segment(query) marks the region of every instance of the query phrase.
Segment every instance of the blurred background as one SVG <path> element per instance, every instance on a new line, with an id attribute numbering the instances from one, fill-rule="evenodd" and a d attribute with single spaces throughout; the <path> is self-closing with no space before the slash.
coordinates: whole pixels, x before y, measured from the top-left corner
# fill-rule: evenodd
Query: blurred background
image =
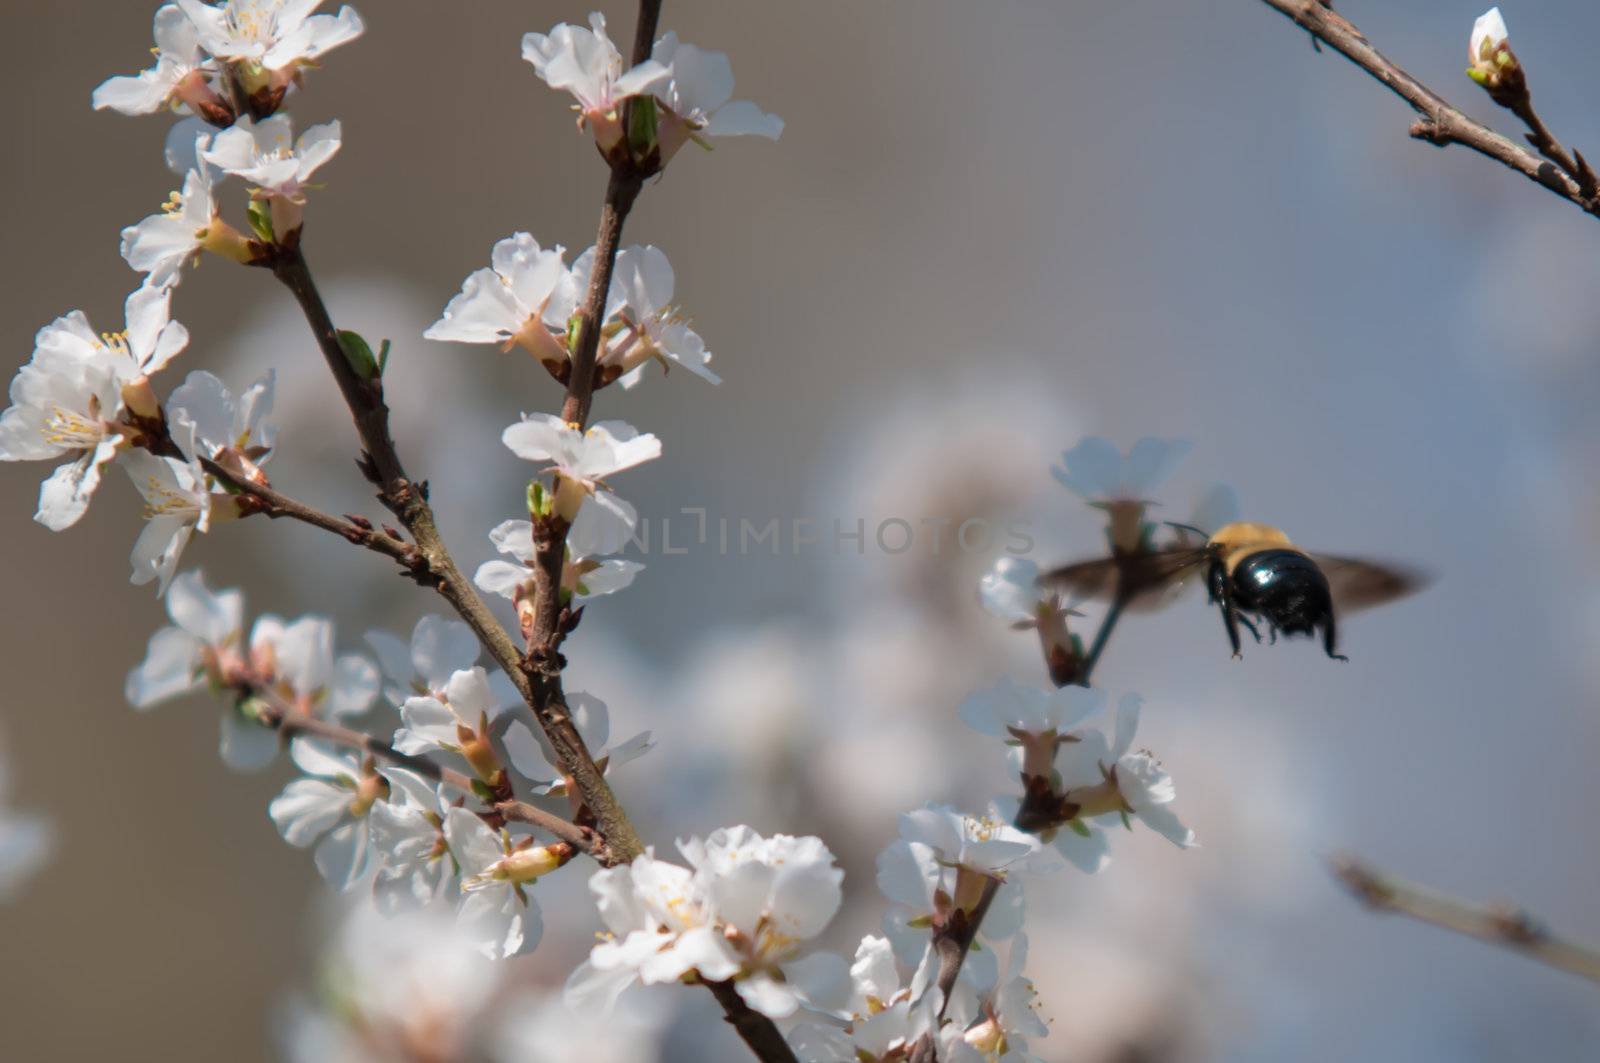
<path id="1" fill-rule="evenodd" d="M 1011 787 L 1000 750 L 977 745 L 954 716 L 965 693 L 1004 675 L 1043 683 L 1035 644 L 980 611 L 974 584 L 998 551 L 877 550 L 870 533 L 882 519 L 1026 521 L 1042 563 L 1096 552 L 1098 517 L 1052 481 L 1048 466 L 1083 435 L 1184 437 L 1196 444 L 1156 514 L 1177 519 L 1216 481 L 1310 548 L 1419 563 L 1440 577 L 1426 593 L 1347 624 L 1341 666 L 1303 640 L 1230 660 L 1219 623 L 1197 598 L 1123 624 L 1096 679 L 1147 698 L 1141 741 L 1161 753 L 1204 848 L 1184 854 L 1148 832 L 1117 836 L 1108 870 L 1029 882 L 1031 969 L 1052 1020 L 1047 1061 L 1595 1059 L 1600 1050 L 1595 988 L 1497 949 L 1359 909 L 1324 874 L 1324 857 L 1345 849 L 1454 893 L 1515 899 L 1574 937 L 1600 943 L 1594 643 L 1600 623 L 1598 492 L 1600 231 L 1569 205 L 1469 153 L 1409 141 L 1405 107 L 1263 5 L 919 0 L 777 4 L 672 0 L 662 26 L 733 57 L 737 92 L 788 121 L 781 142 L 721 141 L 713 155 L 687 150 L 641 199 L 625 238 L 664 247 L 725 384 L 714 389 L 684 373 L 601 394 L 595 409 L 661 436 L 663 459 L 617 479 L 621 493 L 683 543 L 696 518 L 815 520 L 821 545 L 720 557 L 715 543 L 651 557 L 632 590 L 594 605 L 570 647 L 570 685 L 607 699 L 618 735 L 652 727 L 661 747 L 618 779 L 620 792 L 655 845 L 728 823 L 825 836 L 846 869 L 849 898 L 831 941 L 842 949 L 882 918 L 872 864 L 903 811 L 934 799 L 975 807 Z M 312 994 L 332 923 L 309 857 L 282 844 L 264 809 L 290 772 L 231 775 L 217 759 L 215 710 L 201 697 L 135 715 L 121 686 L 165 612 L 150 589 L 126 585 L 139 500 L 119 473 L 80 525 L 56 536 L 31 521 L 42 464 L 0 466 L 0 537 L 10 551 L 3 633 L 10 802 L 55 823 L 56 855 L 0 914 L 0 1055 L 18 1060 L 281 1058 L 296 998 Z M 592 241 L 605 173 L 566 107 L 517 56 L 522 32 L 585 19 L 585 5 L 485 0 L 466 6 L 366 2 L 367 36 L 331 55 L 290 107 L 300 125 L 340 117 L 346 142 L 309 209 L 305 250 L 341 326 L 396 341 L 387 376 L 402 455 L 423 476 L 463 566 L 492 557 L 485 531 L 517 512 L 527 471 L 497 440 L 519 411 L 555 409 L 559 390 L 527 357 L 419 337 L 496 240 L 520 228 L 577 252 Z M 0 287 L 0 346 L 20 365 L 38 327 L 74 307 L 111 329 L 137 279 L 117 256 L 117 230 L 153 211 L 175 184 L 161 163 L 166 121 L 91 112 L 94 85 L 146 65 L 152 3 L 8 6 L 1 88 L 14 116 L 0 199 L 10 263 Z M 349 422 L 287 295 L 266 276 L 211 260 L 183 282 L 173 306 L 194 336 L 180 369 L 211 368 L 237 389 L 275 365 L 282 435 L 273 482 L 328 509 L 380 514 L 354 467 Z M 195 542 L 184 559 L 216 585 L 244 586 L 250 610 L 333 615 L 347 650 L 373 625 L 403 633 L 434 605 L 378 559 L 299 526 L 253 519 Z M 1505 11 L 1544 118 L 1570 145 L 1600 146 L 1600 121 L 1585 105 L 1600 11 L 1573 0 Z M 1474 115 L 1516 132 L 1461 72 L 1475 5 L 1348 3 L 1341 9 L 1398 61 Z M 579 873 L 541 883 L 547 938 L 514 977 L 555 986 L 588 946 L 596 924 Z M 674 1012 L 663 1059 L 741 1058 L 702 994 L 662 992 Z M 633 10 L 608 4 L 615 37 L 632 39 Z M 830 533 L 867 526 L 865 550 Z"/>

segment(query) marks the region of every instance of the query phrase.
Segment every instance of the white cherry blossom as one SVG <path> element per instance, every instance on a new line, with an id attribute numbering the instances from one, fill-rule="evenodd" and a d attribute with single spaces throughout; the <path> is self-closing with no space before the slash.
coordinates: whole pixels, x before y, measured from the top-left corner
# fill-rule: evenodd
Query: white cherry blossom
<path id="1" fill-rule="evenodd" d="M 808 943 L 823 932 L 842 903 L 843 871 L 834 866 L 834 856 L 819 838 L 778 835 L 766 839 L 744 825 L 716 830 L 703 841 L 693 838 L 678 845 L 701 884 L 704 896 L 722 927 L 722 941 L 741 968 L 734 986 L 749 1006 L 775 1019 L 790 1015 L 814 992 L 826 996 L 829 986 L 842 980 L 844 961 L 827 954 L 805 955 Z"/>
<path id="2" fill-rule="evenodd" d="M 287 70 L 314 60 L 333 48 L 358 38 L 365 28 L 355 9 L 345 5 L 335 14 L 315 14 L 323 0 L 224 0 L 215 4 L 194 0 L 176 0 L 193 25 L 200 44 L 210 55 L 223 60 L 252 63 L 268 71 Z"/>
<path id="3" fill-rule="evenodd" d="M 930 928 L 947 920 L 955 910 L 958 891 L 966 894 L 962 900 L 970 906 L 977 898 L 958 870 L 946 864 L 940 852 L 921 842 L 909 842 L 902 838 L 888 845 L 877 858 L 877 886 L 891 904 L 884 917 L 883 929 L 901 963 L 918 967 L 917 979 L 912 984 L 912 998 L 920 998 L 937 965 L 931 947 Z M 979 943 L 1004 941 L 1022 926 L 1025 908 L 1025 893 L 1013 882 L 998 891 L 979 930 Z M 976 948 L 961 968 L 959 990 L 972 997 L 994 986 L 999 968 L 992 949 Z"/>
<path id="4" fill-rule="evenodd" d="M 456 873 L 442 825 L 451 805 L 442 787 L 432 787 L 412 772 L 386 772 L 390 787 L 389 799 L 374 804 L 369 812 L 370 838 L 376 868 L 373 880 L 373 898 L 379 909 L 387 914 L 417 909 L 439 900 Z"/>
<path id="5" fill-rule="evenodd" d="M 307 190 L 314 172 L 335 155 L 341 147 L 341 124 L 337 121 L 310 127 L 295 140 L 290 116 L 280 112 L 257 123 L 247 116 L 217 135 L 199 153 L 204 162 L 255 186 L 251 197 L 269 202 L 274 236 L 280 241 L 301 226 Z"/>
<path id="6" fill-rule="evenodd" d="M 960 1063 L 1043 1063 L 1038 1057 L 1029 1053 L 1028 1037 L 1046 1037 L 1049 1029 L 1038 1013 L 1036 990 L 1023 973 L 1027 955 L 1027 938 L 1018 934 L 1012 941 L 1006 972 L 997 988 L 973 1011 L 972 1005 L 953 999 L 949 1010 L 952 1022 L 942 1030 L 940 1059 Z"/>
<path id="7" fill-rule="evenodd" d="M 402 728 L 394 735 L 394 746 L 405 754 L 422 754 L 436 749 L 456 753 L 463 753 L 463 730 L 476 736 L 481 723 L 495 716 L 504 705 L 490 685 L 485 668 L 475 667 L 453 673 L 441 692 L 409 697 L 401 705 Z"/>
<path id="8" fill-rule="evenodd" d="M 369 631 L 364 638 L 375 653 L 387 684 L 384 691 L 385 696 L 397 708 L 412 696 L 441 696 L 454 673 L 471 669 L 478 661 L 481 651 L 479 640 L 466 623 L 434 614 L 419 619 L 408 642 L 384 631 Z"/>
<path id="9" fill-rule="evenodd" d="M 559 476 L 552 511 L 569 524 L 574 521 L 586 497 L 592 497 L 596 506 L 610 511 L 614 525 L 625 525 L 630 532 L 636 516 L 630 507 L 605 490 L 605 478 L 655 458 L 662 452 L 659 439 L 620 421 L 602 421 L 583 431 L 551 414 L 531 414 L 503 431 L 502 442 L 520 458 L 543 464 Z"/>
<path id="10" fill-rule="evenodd" d="M 1072 732 L 1075 727 L 1102 709 L 1107 700 L 1104 691 L 1075 685 L 1046 691 L 1007 680 L 969 695 L 959 709 L 960 719 L 978 733 L 1016 743 L 1022 754 L 1022 774 L 1049 778 L 1058 745 L 1079 741 Z"/>
<path id="11" fill-rule="evenodd" d="M 169 396 L 166 406 L 168 418 L 183 433 L 192 425 L 197 454 L 239 470 L 245 477 L 259 474 L 259 466 L 269 459 L 276 437 L 276 429 L 265 421 L 272 409 L 275 387 L 275 370 L 269 368 L 266 373 L 236 398 L 217 376 L 203 370 L 191 372 L 182 384 Z"/>
<path id="12" fill-rule="evenodd" d="M 353 654 L 334 656 L 332 621 L 311 615 L 286 624 L 280 617 L 265 615 L 258 619 L 251 632 L 249 658 L 254 682 L 288 706 L 291 712 L 327 719 L 340 719 L 366 712 L 375 698 L 381 685 L 377 669 L 367 658 Z M 233 769 L 245 771 L 258 770 L 272 761 L 277 749 L 277 734 L 238 712 L 224 715 L 223 758 Z"/>
<path id="13" fill-rule="evenodd" d="M 1170 476 L 1192 447 L 1188 442 L 1147 437 L 1140 439 L 1125 456 L 1108 440 L 1101 437 L 1087 437 L 1063 455 L 1063 464 L 1052 468 L 1052 475 L 1072 492 L 1089 501 L 1150 501 L 1149 495 Z"/>
<path id="14" fill-rule="evenodd" d="M 639 380 L 644 364 L 651 359 L 683 366 L 709 383 L 718 384 L 722 379 L 709 368 L 712 355 L 672 301 L 676 278 L 666 255 L 653 245 L 624 248 L 617 256 L 613 282 L 622 302 L 617 314 L 624 331 L 607 341 L 606 353 L 600 364 L 618 370 L 623 387 L 630 387 Z"/>
<path id="15" fill-rule="evenodd" d="M 777 140 L 785 125 L 780 118 L 762 112 L 753 102 L 731 100 L 734 78 L 727 54 L 680 43 L 675 33 L 668 32 L 655 42 L 650 60 L 628 72 L 622 85 L 630 94 L 655 96 L 664 109 L 659 122 L 659 137 L 663 164 L 688 140 L 712 136 L 755 135 Z"/>
<path id="16" fill-rule="evenodd" d="M 1198 845 L 1194 832 L 1185 826 L 1170 807 L 1175 798 L 1175 786 L 1169 773 L 1149 751 L 1132 749 L 1143 701 L 1136 695 L 1125 695 L 1119 702 L 1113 738 L 1109 742 L 1100 731 L 1083 732 L 1078 743 L 1063 746 L 1056 761 L 1066 799 L 1080 807 L 1079 818 L 1120 817 L 1126 824 L 1130 815 L 1184 849 Z"/>
<path id="17" fill-rule="evenodd" d="M 212 593 L 205 584 L 203 573 L 196 570 L 183 573 L 172 580 L 164 602 L 173 625 L 159 629 L 150 639 L 145 659 L 127 675 L 124 694 L 135 709 L 143 710 L 211 684 L 223 685 L 239 675 L 244 667 L 243 626 L 244 596 L 237 588 Z"/>
<path id="18" fill-rule="evenodd" d="M 645 566 L 641 562 L 592 556 L 621 549 L 637 520 L 632 505 L 614 498 L 615 508 L 603 508 L 591 499 L 583 502 L 568 534 L 568 550 L 562 576 L 562 591 L 578 603 L 623 590 Z M 500 595 L 519 605 L 531 601 L 536 558 L 531 521 L 510 519 L 493 528 L 488 537 L 497 550 L 515 561 L 490 560 L 479 567 L 473 579 L 484 592 Z"/>
<path id="19" fill-rule="evenodd" d="M 1037 852 L 1038 842 L 1032 836 L 1012 826 L 993 811 L 981 816 L 965 814 L 951 807 L 931 805 L 925 808 L 902 814 L 899 821 L 900 836 L 905 841 L 925 845 L 936 853 L 942 865 L 968 870 L 987 877 L 1004 877 L 1006 869 Z"/>
<path id="20" fill-rule="evenodd" d="M 207 533 L 214 515 L 219 519 L 239 515 L 235 501 L 229 494 L 213 494 L 211 480 L 194 456 L 193 424 L 181 435 L 175 428 L 174 437 L 184 454 L 183 460 L 153 455 L 143 450 L 130 450 L 120 462 L 143 499 L 145 524 L 131 552 L 132 584 L 140 585 L 155 581 L 160 595 L 165 595 L 187 543 L 195 532 Z"/>
<path id="21" fill-rule="evenodd" d="M 688 869 L 654 857 L 650 850 L 628 864 L 598 871 L 588 881 L 607 933 L 567 981 L 565 999 L 574 1010 L 610 1009 L 623 991 L 636 982 L 647 984 L 674 982 L 693 969 L 709 980 L 722 980 L 736 975 L 740 966 L 717 928 L 705 897 L 705 883 Z"/>
<path id="22" fill-rule="evenodd" d="M 569 361 L 567 342 L 568 321 L 576 310 L 581 294 L 570 281 L 561 246 L 545 249 L 528 233 L 520 232 L 498 242 L 493 248 L 490 267 L 476 271 L 466 279 L 459 294 L 450 301 L 439 320 L 423 333 L 427 339 L 465 343 L 497 343 L 506 351 L 519 345 L 558 374 Z"/>
<path id="23" fill-rule="evenodd" d="M 901 983 L 893 949 L 887 939 L 869 935 L 861 941 L 849 971 L 849 999 L 839 1015 L 848 1022 L 844 1029 L 812 1023 L 800 1023 L 789 1032 L 788 1039 L 802 1063 L 837 1063 L 842 1060 L 874 1061 L 904 1058 L 922 1034 L 933 1028 L 936 994 L 924 994 L 914 1006 L 912 987 Z"/>
<path id="24" fill-rule="evenodd" d="M 146 275 L 146 285 L 162 288 L 174 286 L 181 281 L 183 268 L 205 250 L 210 250 L 239 261 L 249 261 L 249 253 L 242 236 L 219 218 L 213 194 L 213 180 L 206 166 L 188 170 L 181 191 L 172 193 L 162 210 L 123 230 L 121 236 L 121 253 L 131 268 Z M 203 154 L 210 137 L 206 134 L 197 141 L 197 154 Z"/>
<path id="25" fill-rule="evenodd" d="M 579 128 L 591 127 L 602 152 L 609 152 L 622 138 L 620 107 L 632 92 L 626 84 L 619 85 L 623 72 L 623 58 L 607 34 L 605 17 L 596 11 L 590 15 L 590 29 L 560 22 L 547 34 L 529 32 L 522 40 L 522 58 L 534 66 L 537 75 L 553 89 L 570 92 L 576 101 Z"/>
<path id="26" fill-rule="evenodd" d="M 1193 445 L 1183 441 L 1141 438 L 1125 456 L 1111 441 L 1099 437 L 1087 437 L 1063 455 L 1063 464 L 1052 468 L 1051 473 L 1059 482 L 1094 506 L 1108 512 L 1108 540 L 1115 553 L 1132 553 L 1148 548 L 1152 528 L 1142 518 L 1152 492 L 1172 474 Z"/>
<path id="27" fill-rule="evenodd" d="M 269 814 L 285 840 L 299 849 L 315 846 L 314 861 L 321 876 L 338 891 L 351 887 L 367 873 L 372 855 L 369 840 L 369 814 L 375 804 L 386 799 L 393 776 L 404 774 L 407 787 L 426 789 L 426 784 L 412 773 L 393 766 L 376 767 L 362 761 L 354 751 L 326 747 L 304 738 L 296 738 L 291 744 L 291 759 L 306 776 L 291 781 L 269 807 Z"/>
<path id="28" fill-rule="evenodd" d="M 188 344 L 188 331 L 169 316 L 170 292 L 143 286 L 128 297 L 125 307 L 126 330 L 96 335 L 82 311 L 74 311 L 45 326 L 36 336 L 34 355 L 13 380 L 10 390 L 11 405 L 0 417 L 0 461 L 66 459 L 42 485 L 36 520 L 55 531 L 74 524 L 85 513 L 105 466 L 125 443 L 124 415 L 130 395 L 142 402 L 144 415 L 156 413 L 155 400 L 143 378 L 159 370 Z"/>
<path id="29" fill-rule="evenodd" d="M 463 933 L 488 956 L 498 959 L 534 949 L 541 935 L 542 925 L 539 908 L 526 889 L 536 878 L 560 866 L 546 849 L 521 851 L 519 860 L 508 836 L 487 826 L 477 815 L 464 808 L 452 808 L 446 817 L 444 829 L 452 855 L 460 867 L 463 895 L 458 913 Z"/>
<path id="30" fill-rule="evenodd" d="M 1038 583 L 1039 571 L 1037 564 L 1030 560 L 1006 555 L 997 559 L 989 571 L 980 579 L 979 594 L 981 605 L 991 614 L 1020 628 L 1031 628 L 1037 623 L 1041 609 L 1049 600 L 1050 596 Z"/>
<path id="31" fill-rule="evenodd" d="M 566 693 L 568 714 L 595 762 L 606 772 L 639 758 L 653 748 L 650 731 L 642 731 L 614 747 L 610 747 L 609 710 L 601 699 L 585 692 L 573 690 Z M 533 793 L 560 795 L 567 793 L 567 782 L 556 755 L 542 731 L 536 732 L 520 721 L 513 721 L 505 731 L 504 745 L 514 768 L 532 783 Z"/>
<path id="32" fill-rule="evenodd" d="M 214 66 L 200 48 L 199 35 L 192 21 L 174 2 L 159 7 L 154 17 L 155 65 L 133 76 L 116 76 L 108 79 L 95 89 L 92 100 L 95 110 L 111 109 L 127 115 L 148 115 L 167 109 L 206 109 L 224 106 L 207 83 Z"/>

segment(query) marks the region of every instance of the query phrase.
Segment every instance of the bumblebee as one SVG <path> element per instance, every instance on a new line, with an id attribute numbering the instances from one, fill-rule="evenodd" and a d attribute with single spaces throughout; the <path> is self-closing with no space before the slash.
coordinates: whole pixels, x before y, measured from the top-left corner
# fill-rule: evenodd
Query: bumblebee
<path id="1" fill-rule="evenodd" d="M 1240 625 L 1247 629 L 1259 644 L 1263 625 L 1273 643 L 1279 635 L 1316 637 L 1319 630 L 1327 657 L 1348 660 L 1337 652 L 1336 606 L 1339 613 L 1381 604 L 1416 590 L 1425 582 L 1417 572 L 1355 559 L 1310 554 L 1295 545 L 1281 529 L 1257 522 L 1232 522 L 1208 535 L 1183 525 L 1172 525 L 1183 537 L 1172 545 L 1070 564 L 1041 575 L 1040 583 L 1076 596 L 1107 598 L 1115 608 L 1152 609 L 1166 604 L 1187 579 L 1204 569 L 1210 602 L 1219 608 L 1235 658 L 1241 656 Z M 1189 533 L 1204 537 L 1199 546 Z"/>

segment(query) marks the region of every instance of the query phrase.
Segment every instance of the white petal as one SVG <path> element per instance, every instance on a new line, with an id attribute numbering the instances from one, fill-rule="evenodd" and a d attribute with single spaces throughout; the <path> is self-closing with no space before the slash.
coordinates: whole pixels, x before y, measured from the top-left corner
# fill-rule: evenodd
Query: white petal
<path id="1" fill-rule="evenodd" d="M 413 666 L 431 690 L 441 690 L 456 672 L 472 668 L 480 653 L 480 644 L 469 626 L 463 622 L 429 614 L 419 620 L 413 632 L 411 648 Z"/>
<path id="2" fill-rule="evenodd" d="M 785 123 L 780 117 L 762 112 L 760 108 L 750 101 L 734 100 L 719 107 L 712 115 L 704 130 L 706 134 L 714 136 L 754 135 L 776 140 L 781 136 Z"/>
<path id="3" fill-rule="evenodd" d="M 158 703 L 199 688 L 202 684 L 199 667 L 201 643 L 188 633 L 176 627 L 164 627 L 150 638 L 145 659 L 128 674 L 125 684 L 125 697 L 135 709 L 146 709 Z"/>
<path id="4" fill-rule="evenodd" d="M 524 565 L 498 560 L 492 560 L 482 564 L 475 573 L 473 578 L 476 586 L 485 593 L 496 594 L 512 600 L 520 586 L 532 579 L 532 572 Z"/>
<path id="5" fill-rule="evenodd" d="M 222 760 L 231 770 L 248 773 L 259 771 L 270 765 L 277 755 L 280 743 L 277 732 L 242 716 L 237 711 L 227 710 L 222 713 L 219 753 Z"/>
<path id="6" fill-rule="evenodd" d="M 308 847 L 345 817 L 350 805 L 351 791 L 319 779 L 302 778 L 291 781 L 269 807 L 269 814 L 286 841 L 299 848 Z"/>
<path id="7" fill-rule="evenodd" d="M 345 823 L 328 833 L 314 851 L 314 863 L 323 879 L 337 891 L 347 890 L 363 875 L 368 862 L 368 827 L 365 819 Z"/>

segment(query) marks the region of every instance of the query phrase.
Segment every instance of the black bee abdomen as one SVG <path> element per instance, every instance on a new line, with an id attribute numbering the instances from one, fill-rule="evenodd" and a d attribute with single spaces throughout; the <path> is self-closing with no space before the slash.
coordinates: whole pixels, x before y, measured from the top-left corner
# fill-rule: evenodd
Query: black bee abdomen
<path id="1" fill-rule="evenodd" d="M 1330 589 L 1325 576 L 1310 557 L 1296 550 L 1271 549 L 1254 552 L 1239 560 L 1231 574 L 1231 589 L 1234 602 L 1239 609 L 1261 615 L 1285 634 L 1313 634 L 1316 628 L 1329 623 L 1332 613 Z"/>

